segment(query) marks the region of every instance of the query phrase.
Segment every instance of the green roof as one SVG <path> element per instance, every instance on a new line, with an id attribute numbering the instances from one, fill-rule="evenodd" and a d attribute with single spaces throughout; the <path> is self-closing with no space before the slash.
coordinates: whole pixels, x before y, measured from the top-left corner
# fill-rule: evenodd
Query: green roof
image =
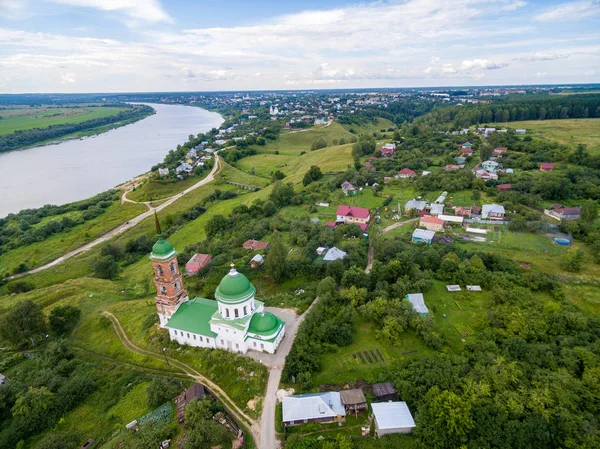
<path id="1" fill-rule="evenodd" d="M 150 254 L 150 259 L 155 260 L 166 260 L 172 257 L 177 255 L 177 253 L 172 245 L 161 237 L 163 236 L 159 234 L 159 240 L 153 245 L 151 256 Z"/>
<path id="2" fill-rule="evenodd" d="M 193 333 L 214 338 L 217 334 L 211 331 L 210 326 L 210 319 L 218 308 L 216 301 L 203 298 L 196 298 L 193 300 L 182 303 L 166 325 L 169 328 Z"/>
<path id="3" fill-rule="evenodd" d="M 264 336 L 272 335 L 279 328 L 282 323 L 282 321 L 274 315 L 268 312 L 260 312 L 253 315 L 248 331 L 250 333 L 259 335 Z"/>
<path id="4" fill-rule="evenodd" d="M 232 268 L 230 271 L 221 281 L 215 292 L 215 298 L 219 301 L 230 304 L 242 302 L 248 299 L 256 293 L 256 289 L 246 277 Z"/>

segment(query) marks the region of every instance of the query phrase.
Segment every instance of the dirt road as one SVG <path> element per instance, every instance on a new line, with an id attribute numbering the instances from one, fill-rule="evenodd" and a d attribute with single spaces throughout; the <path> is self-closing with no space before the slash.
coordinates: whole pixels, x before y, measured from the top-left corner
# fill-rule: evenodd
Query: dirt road
<path id="1" fill-rule="evenodd" d="M 71 251 L 49 263 L 25 272 L 13 275 L 6 278 L 8 280 L 16 279 L 31 274 L 37 273 L 58 265 L 69 259 L 94 247 L 109 240 L 115 236 L 120 234 L 132 228 L 147 218 L 153 215 L 155 210 L 158 212 L 169 206 L 186 194 L 196 189 L 213 181 L 216 174 L 220 169 L 220 158 L 215 153 L 215 165 L 209 174 L 197 183 L 186 189 L 181 193 L 173 196 L 155 208 L 149 210 L 131 219 L 126 223 L 115 228 L 96 239 L 76 249 Z"/>

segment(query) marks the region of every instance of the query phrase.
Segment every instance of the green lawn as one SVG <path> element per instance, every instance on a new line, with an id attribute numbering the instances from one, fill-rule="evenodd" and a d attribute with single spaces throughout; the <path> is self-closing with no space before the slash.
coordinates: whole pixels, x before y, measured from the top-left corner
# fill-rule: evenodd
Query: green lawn
<path id="1" fill-rule="evenodd" d="M 396 129 L 397 128 L 395 124 L 389 120 L 377 116 L 377 123 L 371 123 L 358 125 L 354 124 L 350 125 L 342 125 L 345 129 L 349 130 L 351 129 L 355 131 L 354 135 L 366 134 L 370 134 L 374 132 L 378 134 L 382 134 L 380 130 L 384 129 L 386 134 L 387 134 L 391 137 L 392 132 L 386 131 L 390 128 Z"/>
<path id="2" fill-rule="evenodd" d="M 578 144 L 586 144 L 591 154 L 600 154 L 600 118 L 592 118 L 590 119 L 564 119 L 537 121 L 536 120 L 526 121 L 510 122 L 510 127 L 514 129 L 521 128 L 527 129 L 527 135 L 532 135 L 559 142 L 559 143 L 574 146 Z"/>
<path id="3" fill-rule="evenodd" d="M 246 172 L 231 166 L 223 161 L 221 161 L 222 167 L 217 176 L 217 180 L 223 182 L 230 181 L 255 186 L 264 187 L 269 184 L 269 180 L 263 177 Z"/>
<path id="4" fill-rule="evenodd" d="M 246 157 L 236 162 L 237 167 L 241 170 L 249 174 L 250 174 L 254 171 L 255 175 L 264 179 L 268 180 L 271 178 L 271 174 L 277 170 L 281 170 L 284 174 L 289 175 L 293 172 L 292 166 L 297 158 L 297 156 L 284 154 L 262 153 L 257 155 Z"/>
<path id="5" fill-rule="evenodd" d="M 125 108 L 113 107 L 60 108 L 42 106 L 29 108 L 19 109 L 16 115 L 14 109 L 7 118 L 0 120 L 0 135 L 12 133 L 18 130 L 26 130 L 36 128 L 42 128 L 54 125 L 62 124 L 79 123 L 90 120 L 115 115 L 119 112 L 125 110 Z M 5 111 L 0 110 L 0 117 Z"/>
<path id="6" fill-rule="evenodd" d="M 132 191 L 127 193 L 127 198 L 131 200 L 140 202 L 149 201 L 154 201 L 171 197 L 174 195 L 179 194 L 186 189 L 192 186 L 204 178 L 210 171 L 206 171 L 199 175 L 191 176 L 183 180 L 171 180 L 162 182 L 154 178 L 145 180 L 141 186 L 137 187 Z"/>

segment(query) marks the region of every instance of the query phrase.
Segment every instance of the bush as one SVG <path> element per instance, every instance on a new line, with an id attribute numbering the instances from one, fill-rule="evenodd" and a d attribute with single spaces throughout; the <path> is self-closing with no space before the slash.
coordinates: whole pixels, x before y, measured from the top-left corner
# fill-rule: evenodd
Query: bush
<path id="1" fill-rule="evenodd" d="M 24 293 L 30 291 L 34 289 L 33 285 L 24 281 L 15 281 L 17 282 L 13 282 L 9 283 L 7 288 L 9 293 L 14 294 L 12 293 L 17 294 Z"/>

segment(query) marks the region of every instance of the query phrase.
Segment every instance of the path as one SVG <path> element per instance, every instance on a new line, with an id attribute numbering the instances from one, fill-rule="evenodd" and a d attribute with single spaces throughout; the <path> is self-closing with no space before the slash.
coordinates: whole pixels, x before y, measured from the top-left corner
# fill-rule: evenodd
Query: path
<path id="1" fill-rule="evenodd" d="M 285 363 L 285 359 L 289 353 L 300 325 L 314 305 L 319 301 L 317 297 L 308 309 L 294 322 L 290 328 L 286 328 L 286 334 L 277 351 L 273 360 L 273 365 L 268 366 L 269 372 L 269 376 L 263 406 L 263 410 L 260 423 L 260 438 L 258 448 L 263 449 L 275 449 L 281 447 L 276 437 L 275 424 L 275 411 L 277 402 L 276 393 L 279 388 L 282 373 Z M 249 354 L 254 358 L 254 354 Z"/>
<path id="2" fill-rule="evenodd" d="M 209 174 L 197 183 L 186 189 L 182 193 L 172 196 L 163 203 L 131 219 L 122 225 L 115 228 L 94 240 L 76 249 L 69 252 L 53 261 L 41 266 L 28 271 L 7 277 L 6 280 L 10 280 L 20 278 L 27 275 L 37 273 L 58 265 L 71 258 L 109 240 L 115 236 L 120 234 L 132 228 L 147 218 L 153 215 L 154 211 L 158 212 L 174 203 L 185 194 L 213 181 L 216 174 L 220 169 L 220 158 L 215 153 L 215 165 Z"/>
<path id="3" fill-rule="evenodd" d="M 252 433 L 255 441 L 258 441 L 258 434 L 257 423 L 238 407 L 228 395 L 216 384 L 198 372 L 190 366 L 173 358 L 167 358 L 165 355 L 142 349 L 137 346 L 128 338 L 119 321 L 112 313 L 104 310 L 103 315 L 109 318 L 118 337 L 122 344 L 128 349 L 139 354 L 147 356 L 161 361 L 167 359 L 171 365 L 179 369 L 198 382 L 207 386 L 211 391 L 220 401 L 226 409 L 229 414 L 233 417 L 241 424 L 248 428 Z"/>
<path id="4" fill-rule="evenodd" d="M 397 222 L 384 228 L 383 227 L 382 233 L 386 233 L 403 225 L 414 222 L 420 219 L 422 217 L 417 217 L 415 218 L 403 221 Z"/>
<path id="5" fill-rule="evenodd" d="M 382 229 L 382 233 L 386 233 L 403 225 L 414 222 L 420 219 L 420 217 L 415 218 L 402 221 L 398 222 L 388 226 Z M 368 253 L 368 262 L 364 272 L 369 273 L 372 269 L 374 258 L 374 247 L 369 246 Z"/>

